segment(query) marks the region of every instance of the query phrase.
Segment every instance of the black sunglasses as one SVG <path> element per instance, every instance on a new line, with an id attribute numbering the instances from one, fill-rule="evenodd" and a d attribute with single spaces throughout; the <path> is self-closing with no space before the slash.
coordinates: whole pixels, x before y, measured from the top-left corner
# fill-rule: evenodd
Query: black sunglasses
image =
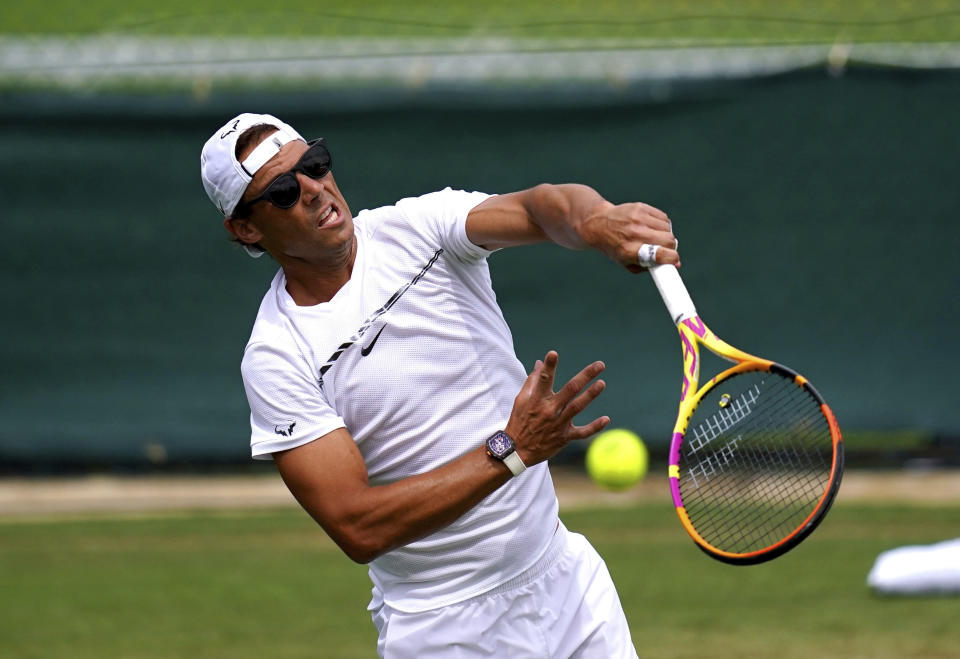
<path id="1" fill-rule="evenodd" d="M 301 189 L 296 174 L 302 173 L 311 178 L 316 179 L 322 178 L 328 174 L 332 166 L 332 158 L 322 138 L 308 142 L 307 150 L 293 168 L 274 179 L 260 195 L 246 202 L 241 201 L 237 206 L 233 214 L 236 217 L 242 217 L 248 214 L 252 205 L 260 201 L 267 201 L 280 209 L 289 209 L 297 203 L 301 194 Z"/>

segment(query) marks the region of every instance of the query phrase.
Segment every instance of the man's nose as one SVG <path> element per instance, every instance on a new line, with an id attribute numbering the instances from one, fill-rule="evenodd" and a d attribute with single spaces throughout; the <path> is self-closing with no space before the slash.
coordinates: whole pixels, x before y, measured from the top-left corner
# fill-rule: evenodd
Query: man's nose
<path id="1" fill-rule="evenodd" d="M 317 198 L 323 195 L 325 188 L 324 181 L 326 177 L 319 179 L 312 178 L 302 173 L 297 173 L 297 177 L 301 188 L 301 196 L 304 197 L 304 202 L 309 203 L 313 201 Z"/>

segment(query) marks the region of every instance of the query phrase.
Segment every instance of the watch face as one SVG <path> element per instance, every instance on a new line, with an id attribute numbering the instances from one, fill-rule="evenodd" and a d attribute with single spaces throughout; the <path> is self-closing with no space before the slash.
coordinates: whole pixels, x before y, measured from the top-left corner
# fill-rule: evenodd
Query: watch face
<path id="1" fill-rule="evenodd" d="M 492 454 L 501 459 L 513 450 L 514 446 L 512 440 L 504 432 L 500 431 L 494 435 L 488 440 L 487 445 L 488 448 Z"/>

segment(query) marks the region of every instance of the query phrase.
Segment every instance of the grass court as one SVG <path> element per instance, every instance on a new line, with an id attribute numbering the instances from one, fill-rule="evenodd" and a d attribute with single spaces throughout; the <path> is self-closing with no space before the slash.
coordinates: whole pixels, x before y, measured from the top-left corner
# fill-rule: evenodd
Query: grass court
<path id="1" fill-rule="evenodd" d="M 365 567 L 351 563 L 301 511 L 281 510 L 41 518 L 0 520 L 0 655 L 8 657 L 325 657 L 348 658 L 375 656 L 375 632 L 365 611 L 369 590 Z M 702 555 L 686 537 L 666 499 L 617 507 L 582 508 L 561 514 L 569 528 L 586 534 L 606 559 L 617 584 L 641 657 L 855 657 L 954 657 L 960 644 L 956 598 L 893 598 L 873 596 L 865 586 L 865 576 L 878 552 L 899 545 L 954 538 L 960 528 L 960 509 L 954 505 L 845 504 L 841 497 L 821 527 L 801 547 L 768 564 L 743 568 L 722 565 Z"/>

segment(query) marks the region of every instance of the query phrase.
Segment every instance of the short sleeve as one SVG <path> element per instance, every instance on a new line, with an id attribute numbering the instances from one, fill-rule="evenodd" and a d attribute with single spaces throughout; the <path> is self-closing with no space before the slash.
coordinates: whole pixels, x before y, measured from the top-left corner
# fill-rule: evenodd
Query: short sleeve
<path id="1" fill-rule="evenodd" d="M 251 446 L 253 459 L 270 459 L 272 453 L 303 445 L 345 425 L 342 419 L 329 404 L 319 384 L 303 358 L 264 343 L 248 345 L 241 368 L 245 390 L 251 411 Z"/>
<path id="2" fill-rule="evenodd" d="M 430 233 L 439 245 L 461 261 L 469 262 L 484 259 L 489 256 L 492 252 L 472 243 L 466 235 L 466 218 L 472 209 L 491 196 L 485 193 L 454 190 L 448 187 L 443 190 L 418 197 L 401 200 L 397 205 L 404 213 L 412 225 Z"/>

